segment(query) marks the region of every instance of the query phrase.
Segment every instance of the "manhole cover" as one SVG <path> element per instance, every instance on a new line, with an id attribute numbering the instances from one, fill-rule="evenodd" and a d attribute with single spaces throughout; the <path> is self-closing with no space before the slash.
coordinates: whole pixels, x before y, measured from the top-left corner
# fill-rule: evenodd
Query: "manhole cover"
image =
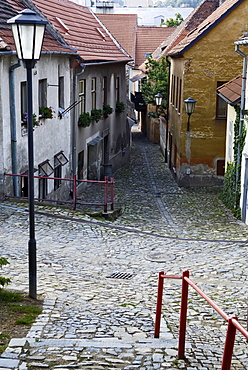
<path id="1" fill-rule="evenodd" d="M 145 257 L 148 260 L 154 262 L 166 262 L 174 260 L 177 257 L 173 254 L 167 253 L 166 252 L 156 251 L 157 252 L 152 252 Z"/>
<path id="2" fill-rule="evenodd" d="M 107 278 L 120 279 L 130 279 L 134 277 L 135 275 L 130 273 L 116 272 L 114 273 L 113 273 L 107 276 Z"/>

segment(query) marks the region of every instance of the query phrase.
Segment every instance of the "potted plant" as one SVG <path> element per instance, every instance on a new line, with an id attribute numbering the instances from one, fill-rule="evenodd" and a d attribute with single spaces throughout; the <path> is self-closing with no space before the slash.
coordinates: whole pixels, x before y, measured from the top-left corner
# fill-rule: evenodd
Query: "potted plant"
<path id="1" fill-rule="evenodd" d="M 108 118 L 109 115 L 113 113 L 113 108 L 109 107 L 111 106 L 107 104 L 103 104 L 103 115 L 104 119 Z"/>
<path id="2" fill-rule="evenodd" d="M 22 124 L 23 126 L 27 128 L 28 120 L 28 114 L 29 113 L 25 112 L 24 113 L 23 112 L 21 116 Z M 34 126 L 38 126 L 40 125 L 40 121 L 38 119 L 37 121 L 37 116 L 34 112 L 33 114 L 33 128 Z"/>
<path id="3" fill-rule="evenodd" d="M 91 111 L 91 117 L 92 121 L 98 122 L 102 117 L 103 113 L 104 112 L 100 109 L 94 109 L 92 110 Z"/>
<path id="4" fill-rule="evenodd" d="M 89 113 L 87 112 L 83 112 L 85 113 L 80 114 L 78 120 L 78 126 L 82 127 L 86 127 L 90 126 L 90 125 L 92 121 L 92 119 Z"/>
<path id="5" fill-rule="evenodd" d="M 41 106 L 39 108 L 39 117 L 41 118 L 48 119 L 52 119 L 53 117 L 53 113 L 56 113 L 52 110 L 54 109 L 50 106 L 51 107 Z"/>
<path id="6" fill-rule="evenodd" d="M 116 113 L 120 113 L 124 112 L 125 108 L 125 104 L 123 102 L 117 101 L 116 102 L 116 106 L 115 111 Z"/>

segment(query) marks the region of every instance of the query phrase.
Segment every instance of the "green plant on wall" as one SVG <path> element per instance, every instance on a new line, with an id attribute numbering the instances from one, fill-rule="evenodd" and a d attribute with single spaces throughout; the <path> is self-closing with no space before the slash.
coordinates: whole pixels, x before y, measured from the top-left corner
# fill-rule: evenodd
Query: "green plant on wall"
<path id="1" fill-rule="evenodd" d="M 52 119 L 53 117 L 53 113 L 55 113 L 55 112 L 51 106 L 49 107 L 44 106 L 40 106 L 39 109 L 39 114 L 40 118 L 47 119 Z"/>
<path id="2" fill-rule="evenodd" d="M 26 127 L 27 127 L 28 123 L 28 113 L 24 112 L 26 113 L 22 113 L 21 117 L 22 123 L 23 126 Z M 37 116 L 34 112 L 33 114 L 33 127 L 38 126 L 40 125 L 40 121 L 37 118 Z"/>
<path id="3" fill-rule="evenodd" d="M 91 111 L 91 117 L 92 121 L 98 122 L 102 117 L 103 113 L 104 112 L 100 109 L 94 109 L 92 110 Z"/>
<path id="4" fill-rule="evenodd" d="M 146 104 L 156 105 L 155 95 L 159 93 L 163 96 L 161 108 L 166 109 L 167 103 L 167 99 L 168 77 L 168 63 L 163 55 L 159 62 L 155 60 L 151 57 L 148 57 L 147 62 L 145 63 L 147 74 L 147 78 L 142 80 L 141 90 L 143 98 Z"/>
<path id="5" fill-rule="evenodd" d="M 233 148 L 234 152 L 234 160 L 232 163 L 228 163 L 224 177 L 223 189 L 220 197 L 223 202 L 233 213 L 237 218 L 241 218 L 240 200 L 241 192 L 241 166 L 240 159 L 238 153 L 242 153 L 245 141 L 246 129 L 244 123 L 242 123 L 241 132 L 239 134 L 240 116 L 240 108 L 236 106 L 236 118 L 234 126 L 234 144 Z"/>
<path id="6" fill-rule="evenodd" d="M 123 102 L 117 101 L 116 100 L 116 105 L 115 112 L 118 113 L 123 113 L 125 109 L 125 104 Z"/>
<path id="7" fill-rule="evenodd" d="M 78 125 L 81 127 L 86 127 L 90 126 L 91 122 L 92 124 L 92 119 L 89 113 L 87 112 L 83 112 L 85 113 L 80 114 L 78 120 Z"/>
<path id="8" fill-rule="evenodd" d="M 103 104 L 103 115 L 104 119 L 107 119 L 109 115 L 113 113 L 113 109 L 114 108 L 110 107 L 111 106 L 107 104 Z"/>

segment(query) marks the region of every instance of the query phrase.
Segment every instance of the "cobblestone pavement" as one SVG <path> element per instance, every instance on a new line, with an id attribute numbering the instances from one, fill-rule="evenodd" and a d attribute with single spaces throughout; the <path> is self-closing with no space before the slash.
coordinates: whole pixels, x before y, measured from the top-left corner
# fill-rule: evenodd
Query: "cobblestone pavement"
<path id="1" fill-rule="evenodd" d="M 0 358 L 0 369 L 54 369 L 58 370 L 81 369 L 138 369 L 142 370 L 161 369 L 220 369 L 227 326 L 226 322 L 190 287 L 189 294 L 186 342 L 186 361 L 177 359 L 178 331 L 181 290 L 181 280 L 165 279 L 164 286 L 162 325 L 159 339 L 153 338 L 156 303 L 158 271 L 163 271 L 168 274 L 181 275 L 183 270 L 189 270 L 191 279 L 228 314 L 238 316 L 240 323 L 246 327 L 247 313 L 247 303 L 248 227 L 234 219 L 218 198 L 218 191 L 214 189 L 183 189 L 178 187 L 164 162 L 158 146 L 147 141 L 135 127 L 133 135 L 132 163 L 115 173 L 115 191 L 116 207 L 122 207 L 123 214 L 114 222 L 98 220 L 85 215 L 82 208 L 75 212 L 61 207 L 36 206 L 36 226 L 38 281 L 38 293 L 45 297 L 43 312 L 30 330 L 26 338 L 14 339 Z M 1 230 L 0 255 L 8 258 L 10 265 L 4 268 L 1 274 L 10 277 L 12 281 L 10 288 L 28 291 L 28 264 L 27 260 L 28 222 L 27 204 L 4 201 L 0 205 L 0 220 Z M 231 369 L 248 369 L 247 343 L 245 338 L 237 332 Z M 123 273 L 122 278 L 115 278 L 113 273 Z M 87 194 L 94 194 L 93 187 Z"/>

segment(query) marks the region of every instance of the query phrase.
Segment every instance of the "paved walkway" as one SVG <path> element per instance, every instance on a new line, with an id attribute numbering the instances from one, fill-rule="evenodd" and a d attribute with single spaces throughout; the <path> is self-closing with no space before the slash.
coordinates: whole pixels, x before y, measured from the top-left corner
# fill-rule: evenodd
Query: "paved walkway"
<path id="1" fill-rule="evenodd" d="M 115 173 L 117 205 L 123 209 L 123 215 L 113 222 L 103 222 L 84 215 L 82 211 L 73 212 L 64 208 L 36 207 L 36 229 L 38 268 L 38 293 L 45 296 L 44 310 L 26 337 L 13 340 L 0 358 L 0 369 L 54 369 L 58 370 L 81 369 L 99 370 L 104 369 L 146 370 L 159 369 L 220 369 L 227 324 L 190 288 L 186 344 L 186 361 L 177 359 L 177 348 L 181 281 L 167 279 L 165 283 L 161 334 L 159 339 L 153 338 L 158 272 L 163 270 L 168 274 L 181 274 L 183 270 L 188 269 L 192 280 L 205 292 L 229 315 L 237 315 L 242 326 L 246 326 L 247 312 L 248 227 L 235 220 L 219 201 L 217 191 L 208 189 L 196 191 L 178 188 L 160 153 L 158 146 L 147 141 L 136 128 L 133 134 L 133 147 L 131 164 Z M 0 204 L 0 220 L 1 230 L 0 255 L 8 258 L 10 265 L 4 268 L 4 273 L 13 280 L 10 288 L 28 291 L 27 243 L 28 239 L 28 215 L 25 204 L 4 202 Z M 247 344 L 245 338 L 237 333 L 232 364 L 232 369 L 248 369 Z M 115 273 L 125 274 L 117 279 Z"/>

